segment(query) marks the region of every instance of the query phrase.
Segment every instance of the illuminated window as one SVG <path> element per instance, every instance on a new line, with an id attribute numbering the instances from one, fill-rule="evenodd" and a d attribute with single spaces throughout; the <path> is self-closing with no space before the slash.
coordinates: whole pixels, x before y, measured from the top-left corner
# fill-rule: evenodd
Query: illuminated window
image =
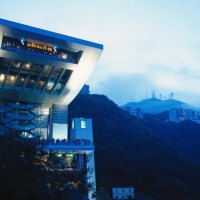
<path id="1" fill-rule="evenodd" d="M 72 120 L 71 128 L 74 129 L 74 120 Z"/>
<path id="2" fill-rule="evenodd" d="M 6 81 L 6 86 L 12 87 L 14 85 L 16 78 L 16 76 L 10 75 L 8 75 Z"/>
<path id="3" fill-rule="evenodd" d="M 81 118 L 81 128 L 86 128 L 86 123 L 85 119 Z"/>
<path id="4" fill-rule="evenodd" d="M 5 77 L 5 74 L 1 74 L 0 77 L 0 82 L 3 82 Z"/>

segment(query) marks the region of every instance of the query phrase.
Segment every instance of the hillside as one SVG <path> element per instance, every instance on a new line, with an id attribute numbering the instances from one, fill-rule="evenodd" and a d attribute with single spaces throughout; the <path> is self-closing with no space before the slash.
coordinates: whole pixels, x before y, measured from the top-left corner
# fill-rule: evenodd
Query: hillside
<path id="1" fill-rule="evenodd" d="M 137 108 L 140 108 L 144 111 L 142 112 L 153 114 L 160 113 L 173 108 L 180 108 L 191 109 L 196 110 L 193 107 L 183 102 L 173 99 L 162 100 L 155 98 L 148 98 L 150 99 L 146 99 L 139 102 L 130 102 L 122 106 L 122 108 L 130 107 L 133 111 L 134 110 Z"/>
<path id="2" fill-rule="evenodd" d="M 96 162 L 97 184 L 98 188 L 103 187 L 111 194 L 111 188 L 114 186 L 134 185 L 137 192 L 143 194 L 142 196 L 150 197 L 156 200 L 187 200 L 185 199 L 195 200 L 199 199 L 200 191 L 200 168 L 191 162 L 187 162 L 173 146 L 169 141 L 165 141 L 158 133 L 154 133 L 154 129 L 150 127 L 142 121 L 137 120 L 122 110 L 115 104 L 105 96 L 101 95 L 87 95 L 83 96 L 79 96 L 69 105 L 69 114 L 70 118 L 75 117 L 87 117 L 93 119 L 94 138 L 96 147 L 95 155 L 96 157 Z M 191 138 L 193 133 L 190 133 Z M 138 200 L 143 199 L 138 197 Z"/>
<path id="3" fill-rule="evenodd" d="M 178 123 L 166 123 L 164 118 L 163 117 L 165 113 L 163 113 L 159 115 L 145 115 L 144 120 L 144 126 L 146 126 L 150 128 L 153 132 L 155 134 L 161 138 L 173 148 L 181 157 L 182 158 L 188 161 L 192 161 L 192 162 L 197 164 L 200 165 L 200 125 L 194 122 L 189 120 Z"/>

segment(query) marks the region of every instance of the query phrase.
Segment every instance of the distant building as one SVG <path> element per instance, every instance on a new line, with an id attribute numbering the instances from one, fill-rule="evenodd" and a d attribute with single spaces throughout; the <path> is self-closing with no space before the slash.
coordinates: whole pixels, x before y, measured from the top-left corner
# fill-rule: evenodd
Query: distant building
<path id="1" fill-rule="evenodd" d="M 127 107 L 122 107 L 122 111 L 123 110 L 129 113 L 130 114 L 131 109 L 128 105 Z"/>
<path id="2" fill-rule="evenodd" d="M 191 109 L 175 108 L 174 109 L 170 109 L 169 112 L 169 121 L 178 123 L 179 122 L 186 120 L 189 120 L 194 121 L 198 123 L 200 123 L 200 117 L 199 112 L 191 110 Z"/>
<path id="3" fill-rule="evenodd" d="M 135 116 L 137 118 L 142 119 L 143 118 L 143 114 L 144 114 L 141 108 L 131 109 L 130 107 L 121 108 L 123 109 L 123 110 L 127 112 L 131 115 Z"/>
<path id="4" fill-rule="evenodd" d="M 132 187 L 123 187 L 125 188 L 121 187 L 114 187 L 112 190 L 113 200 L 127 200 L 134 199 L 134 188 Z"/>
<path id="5" fill-rule="evenodd" d="M 84 85 L 81 90 L 80 89 L 79 95 L 89 95 L 90 93 L 89 85 L 84 84 Z"/>
<path id="6" fill-rule="evenodd" d="M 134 116 L 140 119 L 144 118 L 143 117 L 143 110 L 142 112 L 141 108 L 136 108 Z"/>

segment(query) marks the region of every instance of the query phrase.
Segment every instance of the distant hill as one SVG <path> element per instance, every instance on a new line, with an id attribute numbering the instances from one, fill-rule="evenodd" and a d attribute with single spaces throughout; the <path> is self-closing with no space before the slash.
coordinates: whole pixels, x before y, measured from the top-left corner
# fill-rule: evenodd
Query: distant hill
<path id="1" fill-rule="evenodd" d="M 148 113 L 153 114 L 160 113 L 173 108 L 182 108 L 196 110 L 195 108 L 185 103 L 174 99 L 162 100 L 155 98 L 148 98 L 150 99 L 146 99 L 139 102 L 130 102 L 120 107 L 125 108 L 130 107 L 131 110 L 135 110 L 136 108 L 140 108 L 142 109 L 144 113 Z"/>
<path id="2" fill-rule="evenodd" d="M 153 200 L 198 200 L 200 195 L 200 168 L 196 161 L 200 158 L 200 149 L 198 145 L 200 129 L 200 125 L 193 123 L 183 122 L 177 125 L 173 123 L 165 122 L 152 115 L 142 120 L 137 119 L 122 110 L 112 101 L 103 95 L 86 95 L 79 96 L 69 105 L 69 117 L 81 117 L 92 118 L 93 122 L 95 149 L 96 166 L 97 184 L 98 188 L 104 187 L 111 196 L 111 188 L 115 186 L 121 186 L 134 185 L 136 191 L 143 195 L 137 196 L 137 200 L 145 200 L 149 197 Z M 195 152 L 195 155 L 189 156 Z"/>

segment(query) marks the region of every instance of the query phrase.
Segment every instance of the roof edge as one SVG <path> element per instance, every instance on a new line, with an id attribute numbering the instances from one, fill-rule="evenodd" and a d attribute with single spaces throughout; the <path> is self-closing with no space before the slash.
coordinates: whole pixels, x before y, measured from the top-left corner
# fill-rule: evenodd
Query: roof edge
<path id="1" fill-rule="evenodd" d="M 23 30 L 29 32 L 33 32 L 37 34 L 44 35 L 46 36 L 55 38 L 60 39 L 66 40 L 71 42 L 78 43 L 84 45 L 90 46 L 96 48 L 104 50 L 103 49 L 103 45 L 98 43 L 93 42 L 81 39 L 69 36 L 62 34 L 57 33 L 52 31 L 49 31 L 44 29 L 38 28 L 31 26 L 15 22 L 8 20 L 7 20 L 0 18 L 0 25 L 2 25 L 14 28 Z"/>

